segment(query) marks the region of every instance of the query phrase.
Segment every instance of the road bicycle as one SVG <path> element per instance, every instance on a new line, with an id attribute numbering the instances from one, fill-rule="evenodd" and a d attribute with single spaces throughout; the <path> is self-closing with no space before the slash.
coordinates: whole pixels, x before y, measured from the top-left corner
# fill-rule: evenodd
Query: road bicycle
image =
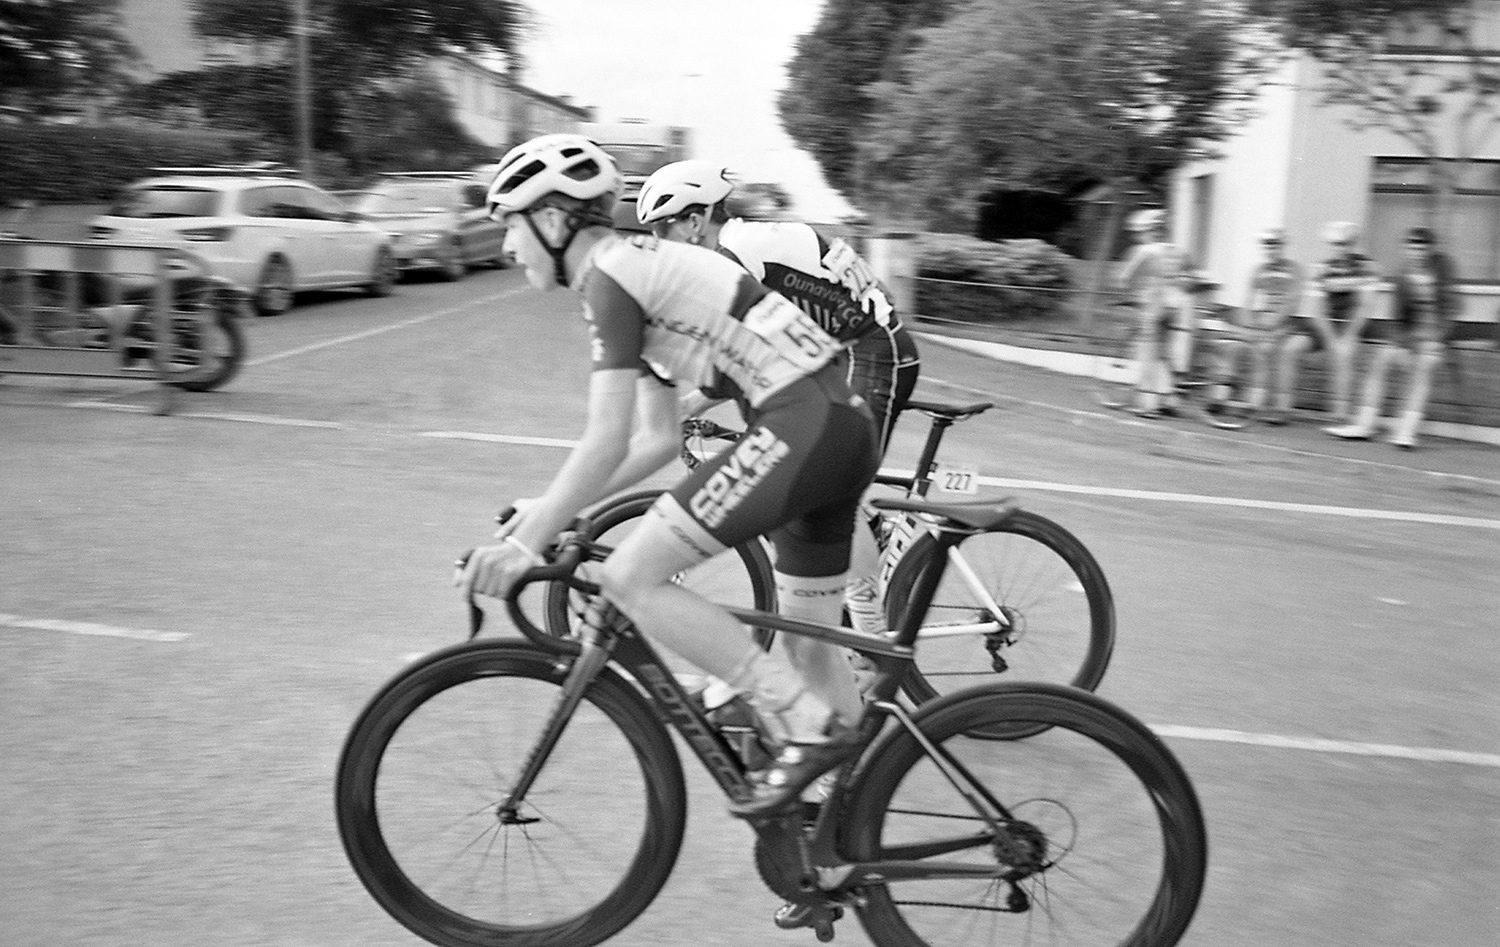
<path id="1" fill-rule="evenodd" d="M 1167 347 L 1174 333 L 1187 333 L 1187 370 L 1173 373 L 1170 401 L 1157 410 L 1142 410 L 1139 405 L 1140 367 L 1133 358 L 1122 358 L 1099 373 L 1097 394 L 1098 402 L 1106 408 L 1127 411 L 1148 417 L 1175 416 L 1195 420 L 1221 430 L 1240 430 L 1251 424 L 1253 412 L 1249 404 L 1231 400 L 1223 394 L 1225 381 L 1217 377 L 1208 342 L 1227 328 L 1213 307 L 1201 307 L 1190 330 L 1170 326 L 1163 333 L 1163 347 Z M 1127 300 L 1113 303 L 1105 315 L 1117 328 L 1117 345 L 1130 352 L 1140 329 L 1136 303 Z"/>
<path id="2" fill-rule="evenodd" d="M 895 628 L 919 576 L 941 558 L 952 563 L 927 610 L 930 620 L 920 629 L 921 655 L 902 683 L 906 695 L 917 704 L 951 690 L 996 677 L 1057 682 L 1094 690 L 1104 675 L 1114 647 L 1116 626 L 1112 593 L 1102 568 L 1084 544 L 1058 523 L 1024 508 L 958 544 L 944 545 L 910 513 L 870 508 L 867 521 L 880 551 L 879 585 L 888 627 Z M 678 577 L 678 581 L 711 600 L 767 611 L 776 610 L 773 569 L 763 541 L 753 539 Z M 939 465 L 937 454 L 947 428 L 994 407 L 988 402 L 960 405 L 913 399 L 906 408 L 931 418 L 926 438 L 912 474 L 878 474 L 876 484 L 914 498 L 925 497 L 931 488 L 972 494 L 977 487 L 977 471 Z M 593 554 L 602 559 L 662 492 L 649 489 L 612 499 L 586 513 Z M 587 607 L 586 598 L 560 582 L 546 590 L 546 627 L 561 633 L 575 626 Z M 684 428 L 689 445 L 683 455 L 690 465 L 706 451 L 704 440 L 734 440 L 740 433 L 704 419 L 689 419 Z M 767 644 L 772 633 L 756 628 L 757 638 Z"/>
<path id="3" fill-rule="evenodd" d="M 438 651 L 401 671 L 377 692 L 355 720 L 338 761 L 335 792 L 338 830 L 349 861 L 374 900 L 410 931 L 442 947 L 591 947 L 620 932 L 650 905 L 672 873 L 686 829 L 687 797 L 675 730 L 729 800 L 744 800 L 752 785 L 744 762 L 647 640 L 574 570 L 589 551 L 586 536 L 562 537 L 552 564 L 531 569 L 522 582 L 563 582 L 587 592 L 593 605 L 576 635 L 558 636 L 529 621 L 513 588 L 505 607 L 526 640 L 474 636 L 482 616 L 475 605 L 470 641 Z M 1200 898 L 1208 861 L 1203 811 L 1189 777 L 1164 742 L 1129 713 L 1090 692 L 1049 683 L 999 682 L 958 690 L 909 711 L 894 698 L 912 666 L 922 616 L 942 580 L 944 556 L 920 576 L 892 638 L 735 607 L 741 622 L 854 648 L 877 669 L 857 730 L 861 751 L 837 769 L 823 799 L 750 821 L 759 876 L 787 905 L 775 916 L 778 927 L 809 927 L 825 942 L 846 909 L 853 911 L 876 947 L 997 947 L 1008 944 L 1173 947 L 1187 929 Z M 896 497 L 876 504 L 925 519 L 942 549 L 999 526 L 1017 510 L 995 503 L 936 504 Z M 1027 739 L 994 739 L 1005 731 L 1032 733 Z"/>

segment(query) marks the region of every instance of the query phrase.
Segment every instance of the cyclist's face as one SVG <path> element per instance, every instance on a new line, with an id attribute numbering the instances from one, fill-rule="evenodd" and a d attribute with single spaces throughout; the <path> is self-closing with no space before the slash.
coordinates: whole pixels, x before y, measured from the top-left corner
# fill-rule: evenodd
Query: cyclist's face
<path id="1" fill-rule="evenodd" d="M 529 283 L 535 288 L 545 290 L 556 286 L 555 265 L 551 255 L 539 239 L 536 230 L 540 229 L 542 234 L 547 234 L 550 227 L 549 217 L 552 208 L 539 208 L 531 211 L 532 217 L 529 222 L 526 213 L 512 213 L 505 216 L 506 232 L 502 248 L 508 257 L 524 268 Z"/>
<path id="2" fill-rule="evenodd" d="M 698 212 L 689 212 L 653 222 L 651 231 L 660 239 L 682 243 L 701 244 L 704 240 L 706 224 L 706 215 Z"/>

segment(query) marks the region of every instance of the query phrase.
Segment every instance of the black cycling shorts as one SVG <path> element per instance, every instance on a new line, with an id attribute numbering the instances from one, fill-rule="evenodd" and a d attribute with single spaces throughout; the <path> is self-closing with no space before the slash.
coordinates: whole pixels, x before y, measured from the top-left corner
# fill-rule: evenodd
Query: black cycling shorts
<path id="1" fill-rule="evenodd" d="M 841 365 L 833 364 L 814 375 L 798 381 L 774 395 L 746 418 L 747 430 L 734 444 L 700 466 L 669 492 L 679 505 L 716 540 L 729 547 L 765 534 L 776 549 L 776 571 L 804 577 L 832 576 L 846 571 L 858 502 L 879 468 L 876 428 L 867 405 L 843 382 Z"/>
<path id="2" fill-rule="evenodd" d="M 882 457 L 888 447 L 891 433 L 897 418 L 908 402 L 917 382 L 920 371 L 920 360 L 915 342 L 898 320 L 887 326 L 876 325 L 850 347 L 850 357 L 846 379 L 851 389 L 867 401 L 876 424 Z"/>

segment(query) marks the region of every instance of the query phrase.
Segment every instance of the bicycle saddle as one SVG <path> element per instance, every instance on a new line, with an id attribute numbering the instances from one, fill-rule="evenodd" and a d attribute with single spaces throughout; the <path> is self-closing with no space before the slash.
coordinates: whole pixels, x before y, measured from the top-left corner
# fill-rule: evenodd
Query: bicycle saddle
<path id="1" fill-rule="evenodd" d="M 954 405 L 914 400 L 909 400 L 906 404 L 906 408 L 917 410 L 921 412 L 954 420 L 966 418 L 983 412 L 995 406 L 992 402 L 982 402 L 965 405 Z"/>
<path id="2" fill-rule="evenodd" d="M 871 499 L 871 505 L 878 509 L 904 511 L 932 515 L 975 530 L 986 531 L 996 528 L 1020 508 L 1012 499 L 986 500 L 946 503 L 935 503 L 917 499 L 888 497 Z"/>

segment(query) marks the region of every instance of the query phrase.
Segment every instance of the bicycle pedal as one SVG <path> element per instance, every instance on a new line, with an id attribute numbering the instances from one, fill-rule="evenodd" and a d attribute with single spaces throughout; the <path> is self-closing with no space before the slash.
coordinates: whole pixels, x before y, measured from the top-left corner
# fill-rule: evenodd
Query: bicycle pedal
<path id="1" fill-rule="evenodd" d="M 834 935 L 833 923 L 843 917 L 843 909 L 840 905 L 799 902 L 788 902 L 778 909 L 773 919 L 777 927 L 788 930 L 806 927 L 812 928 L 820 941 L 825 942 L 832 940 Z"/>

